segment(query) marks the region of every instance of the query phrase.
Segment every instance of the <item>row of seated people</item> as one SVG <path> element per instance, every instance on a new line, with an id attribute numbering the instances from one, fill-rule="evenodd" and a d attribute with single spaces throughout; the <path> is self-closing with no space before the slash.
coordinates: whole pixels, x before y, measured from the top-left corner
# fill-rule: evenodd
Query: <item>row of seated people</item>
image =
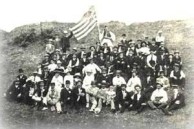
<path id="1" fill-rule="evenodd" d="M 166 114 L 170 114 L 170 111 L 174 109 L 180 108 L 184 106 L 184 97 L 183 90 L 177 85 L 169 85 L 167 78 L 164 77 L 164 72 L 160 70 L 160 76 L 156 80 L 148 73 L 146 81 L 141 83 L 141 81 L 138 77 L 136 72 L 134 69 L 132 76 L 127 83 L 126 83 L 124 78 L 120 70 L 117 70 L 115 75 L 112 80 L 113 85 L 109 85 L 105 80 L 102 80 L 101 83 L 98 83 L 92 80 L 91 80 L 89 85 L 83 85 L 90 77 L 92 75 L 91 72 L 87 72 L 87 77 L 82 80 L 81 74 L 76 74 L 73 78 L 73 87 L 71 84 L 70 80 L 64 78 L 64 81 L 61 88 L 57 82 L 53 79 L 48 87 L 43 80 L 37 81 L 39 77 L 38 73 L 34 71 L 34 75 L 36 78 L 37 83 L 35 83 L 24 75 L 20 69 L 20 79 L 17 79 L 8 90 L 5 95 L 9 100 L 13 100 L 30 105 L 38 106 L 38 109 L 46 109 L 50 106 L 52 111 L 54 111 L 56 107 L 58 113 L 66 112 L 74 108 L 78 111 L 84 104 L 88 109 L 92 103 L 90 110 L 96 113 L 100 112 L 104 106 L 109 106 L 112 112 L 120 111 L 121 113 L 125 111 L 125 109 L 134 110 L 138 113 L 142 112 L 146 106 L 150 106 L 152 110 L 153 109 L 159 108 Z M 55 70 L 55 74 L 53 78 L 55 77 L 61 77 L 61 70 Z M 25 85 L 21 85 L 22 81 L 26 81 Z"/>

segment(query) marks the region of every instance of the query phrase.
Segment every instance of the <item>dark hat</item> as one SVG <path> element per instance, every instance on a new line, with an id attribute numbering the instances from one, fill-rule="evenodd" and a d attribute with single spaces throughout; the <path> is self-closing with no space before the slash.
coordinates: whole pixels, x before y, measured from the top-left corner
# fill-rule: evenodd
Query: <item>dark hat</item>
<path id="1" fill-rule="evenodd" d="M 126 34 L 122 34 L 122 36 L 126 36 Z"/>
<path id="2" fill-rule="evenodd" d="M 50 85 L 52 86 L 55 86 L 55 83 L 53 82 L 52 81 Z"/>
<path id="3" fill-rule="evenodd" d="M 81 47 L 80 49 L 85 50 L 86 48 L 85 47 Z"/>
<path id="4" fill-rule="evenodd" d="M 121 84 L 121 87 L 126 87 L 126 84 Z"/>
<path id="5" fill-rule="evenodd" d="M 91 85 L 96 85 L 96 83 L 97 82 L 93 81 L 92 80 Z"/>
<path id="6" fill-rule="evenodd" d="M 19 73 L 23 73 L 24 72 L 23 69 L 19 69 L 19 71 L 18 69 Z"/>
<path id="7" fill-rule="evenodd" d="M 95 46 L 90 46 L 89 49 L 94 48 L 95 50 Z"/>
<path id="8" fill-rule="evenodd" d="M 70 84 L 70 81 L 68 80 L 66 80 L 65 84 Z"/>
<path id="9" fill-rule="evenodd" d="M 113 49 L 117 49 L 119 47 L 115 46 L 114 45 Z"/>
<path id="10" fill-rule="evenodd" d="M 64 73 L 63 69 L 56 69 L 52 72 L 57 73 Z"/>

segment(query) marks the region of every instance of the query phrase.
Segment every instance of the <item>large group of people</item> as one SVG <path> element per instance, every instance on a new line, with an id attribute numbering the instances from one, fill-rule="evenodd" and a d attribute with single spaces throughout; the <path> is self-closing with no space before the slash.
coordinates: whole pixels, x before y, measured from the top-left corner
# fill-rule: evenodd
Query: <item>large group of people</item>
<path id="1" fill-rule="evenodd" d="M 178 50 L 171 52 L 165 47 L 165 39 L 160 30 L 157 36 L 151 39 L 145 35 L 145 39 L 132 40 L 128 40 L 126 34 L 123 34 L 121 39 L 116 46 L 110 45 L 105 42 L 104 43 L 98 42 L 93 46 L 88 47 L 74 48 L 70 51 L 64 44 L 62 47 L 56 47 L 54 39 L 49 39 L 46 48 L 44 58 L 32 75 L 27 78 L 23 69 L 19 69 L 19 74 L 14 81 L 5 94 L 8 100 L 16 101 L 20 103 L 24 103 L 35 107 L 39 110 L 44 110 L 49 109 L 58 113 L 67 113 L 74 108 L 78 113 L 83 108 L 88 108 L 89 111 L 99 114 L 106 106 L 112 113 L 120 112 L 133 111 L 140 113 L 148 107 L 153 110 L 159 109 L 167 115 L 172 115 L 172 110 L 182 108 L 185 104 L 184 99 L 185 75 L 182 69 L 183 68 L 180 54 Z M 72 33 L 65 38 L 62 38 L 62 42 L 69 42 L 68 40 L 72 35 Z"/>

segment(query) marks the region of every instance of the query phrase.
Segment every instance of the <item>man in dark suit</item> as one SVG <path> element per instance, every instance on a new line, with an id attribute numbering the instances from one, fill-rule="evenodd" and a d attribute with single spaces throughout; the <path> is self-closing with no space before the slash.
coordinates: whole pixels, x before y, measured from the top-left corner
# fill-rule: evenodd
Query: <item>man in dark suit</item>
<path id="1" fill-rule="evenodd" d="M 23 69 L 19 69 L 19 74 L 16 78 L 18 79 L 16 80 L 19 80 L 21 86 L 23 86 L 26 82 L 27 77 L 24 73 Z"/>
<path id="2" fill-rule="evenodd" d="M 87 54 L 87 58 L 94 58 L 96 54 L 95 46 L 90 46 L 90 50 Z"/>
<path id="3" fill-rule="evenodd" d="M 85 48 L 86 47 L 81 47 L 81 51 L 77 54 L 77 57 L 80 59 L 82 59 L 85 53 L 86 53 Z"/>
<path id="4" fill-rule="evenodd" d="M 121 113 L 123 113 L 127 107 L 128 107 L 130 102 L 132 101 L 126 90 L 126 85 L 124 84 L 120 85 L 122 86 L 117 86 L 116 89 L 116 96 L 114 101 L 115 103 L 115 107 L 116 111 L 120 110 Z M 119 105 L 121 105 L 121 108 L 119 108 Z M 114 110 L 113 113 L 115 112 Z"/>
<path id="5" fill-rule="evenodd" d="M 127 47 L 129 41 L 126 39 L 126 34 L 122 34 L 122 38 L 121 38 L 120 42 L 123 46 Z"/>
<path id="6" fill-rule="evenodd" d="M 75 108 L 79 113 L 80 109 L 80 106 L 84 106 L 85 108 L 86 103 L 86 99 L 85 95 L 86 95 L 85 89 L 82 88 L 82 82 L 80 81 L 78 81 L 76 87 L 73 89 L 72 94 L 73 107 L 75 107 Z"/>
<path id="7" fill-rule="evenodd" d="M 4 96 L 10 101 L 14 101 L 21 102 L 22 98 L 22 88 L 20 84 L 19 80 L 15 80 L 11 86 L 9 88 L 5 94 L 4 92 Z"/>
<path id="8" fill-rule="evenodd" d="M 129 111 L 132 110 L 138 111 L 136 112 L 139 113 L 143 111 L 143 110 L 146 106 L 146 100 L 145 93 L 141 91 L 141 86 L 137 85 L 133 88 L 135 88 L 135 93 L 132 97 L 132 100 L 129 106 Z"/>
<path id="9" fill-rule="evenodd" d="M 168 106 L 167 107 L 168 111 L 179 109 L 185 106 L 185 97 L 182 90 L 179 88 L 178 89 L 178 85 L 172 85 L 173 89 L 174 87 L 173 91 L 173 95 Z"/>
<path id="10" fill-rule="evenodd" d="M 142 81 L 143 91 L 145 94 L 145 99 L 148 101 L 150 98 L 152 93 L 155 89 L 156 81 L 155 77 L 151 74 L 152 73 L 148 71 L 146 75 L 146 77 L 144 77 Z"/>
<path id="11" fill-rule="evenodd" d="M 68 79 L 65 83 L 65 85 L 61 91 L 61 98 L 60 96 L 62 107 L 63 105 L 63 112 L 66 113 L 67 113 L 68 109 L 71 109 L 73 106 L 73 94 L 71 89 L 70 88 L 70 82 Z"/>
<path id="12" fill-rule="evenodd" d="M 61 38 L 60 43 L 61 47 L 63 52 L 67 52 L 65 51 L 69 50 L 70 46 L 70 40 L 69 42 L 70 38 L 74 35 L 73 34 L 71 31 L 69 35 L 67 31 L 62 32 L 64 33 L 64 36 Z"/>
<path id="13" fill-rule="evenodd" d="M 174 114 L 170 111 L 175 110 L 176 110 L 181 108 L 185 106 L 185 97 L 182 90 L 177 86 L 179 85 L 172 85 L 173 90 L 172 95 L 170 98 L 169 102 L 166 108 L 161 111 L 163 111 L 165 115 L 172 115 Z"/>

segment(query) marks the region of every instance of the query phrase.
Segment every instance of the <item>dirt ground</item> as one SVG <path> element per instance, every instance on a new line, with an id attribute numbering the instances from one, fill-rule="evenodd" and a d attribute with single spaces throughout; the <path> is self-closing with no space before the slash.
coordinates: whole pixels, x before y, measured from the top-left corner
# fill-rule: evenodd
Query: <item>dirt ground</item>
<path id="1" fill-rule="evenodd" d="M 175 111 L 173 116 L 166 116 L 160 111 L 152 111 L 148 109 L 144 112 L 135 116 L 135 112 L 126 112 L 122 114 L 113 114 L 109 113 L 109 110 L 103 110 L 98 117 L 86 110 L 79 114 L 75 114 L 74 110 L 69 114 L 64 114 L 60 115 L 55 113 L 50 112 L 49 110 L 45 111 L 38 111 L 28 106 L 16 103 L 11 103 L 6 101 L 3 97 L 3 93 L 5 90 L 4 84 L 11 83 L 6 73 L 10 67 L 7 61 L 7 57 L 8 53 L 5 53 L 5 49 L 8 49 L 7 40 L 2 37 L 0 37 L 0 73 L 0 105 L 0 129 L 53 129 L 51 128 L 60 129 L 70 129 L 83 128 L 87 129 L 94 128 L 99 129 L 103 128 L 110 129 L 119 129 L 123 128 L 142 129 L 150 129 L 154 128 L 159 129 L 194 129 L 194 85 L 193 87 L 194 80 L 194 33 L 194 26 L 191 21 L 186 22 L 186 23 L 190 29 L 189 33 L 184 41 L 188 45 L 180 46 L 182 50 L 184 66 L 184 70 L 187 76 L 186 79 L 186 87 L 185 91 L 186 99 L 186 106 L 182 109 Z"/>

